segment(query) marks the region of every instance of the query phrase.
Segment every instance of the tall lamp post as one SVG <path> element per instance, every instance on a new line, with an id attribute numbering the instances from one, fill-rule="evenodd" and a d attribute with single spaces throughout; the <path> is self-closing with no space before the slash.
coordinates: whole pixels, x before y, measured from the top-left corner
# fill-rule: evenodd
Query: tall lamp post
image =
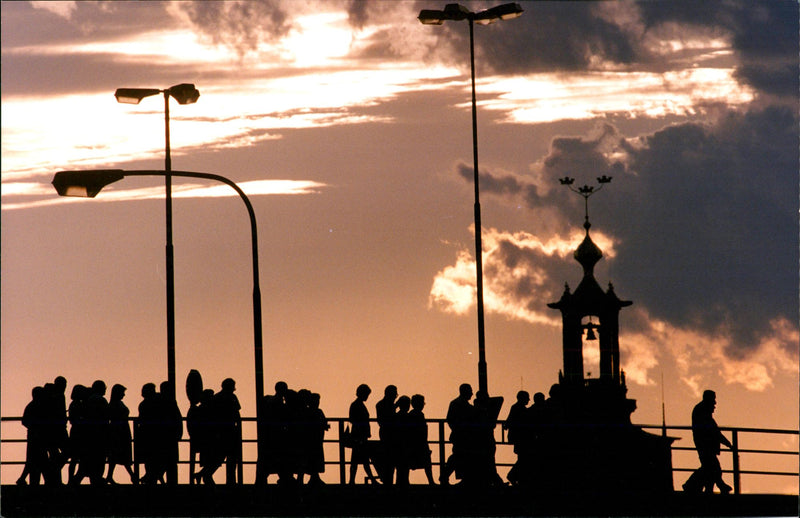
<path id="1" fill-rule="evenodd" d="M 261 296 L 259 279 L 257 226 L 254 210 L 247 196 L 236 183 L 222 176 L 208 173 L 181 171 L 131 170 L 110 169 L 112 170 L 93 170 L 63 171 L 56 173 L 52 182 L 59 195 L 64 196 L 89 197 L 94 198 L 100 191 L 105 186 L 129 176 L 165 176 L 169 174 L 176 176 L 205 179 L 222 182 L 233 188 L 243 200 L 249 214 L 251 229 L 253 282 L 253 314 L 254 336 L 256 407 L 256 414 L 258 418 L 259 403 L 264 395 Z"/>
<path id="2" fill-rule="evenodd" d="M 478 331 L 479 359 L 478 366 L 479 390 L 488 396 L 487 366 L 485 352 L 485 340 L 484 317 L 482 259 L 481 221 L 479 191 L 478 149 L 477 138 L 477 113 L 475 83 L 475 68 L 473 27 L 475 23 L 484 25 L 493 23 L 499 20 L 504 20 L 519 17 L 523 11 L 518 3 L 507 3 L 474 13 L 465 7 L 458 4 L 447 4 L 444 10 L 422 10 L 418 17 L 420 23 L 428 25 L 440 25 L 447 20 L 455 21 L 468 20 L 469 29 L 472 105 L 472 133 L 473 149 L 475 245 Z"/>
<path id="3" fill-rule="evenodd" d="M 180 104 L 194 104 L 198 99 L 200 94 L 193 84 L 183 83 L 164 89 L 142 88 L 118 88 L 114 94 L 118 102 L 128 104 L 138 104 L 144 98 L 163 93 L 164 101 L 165 129 L 165 169 L 162 174 L 165 178 L 166 202 L 166 288 L 167 310 L 167 360 L 168 380 L 173 399 L 175 395 L 176 380 L 175 373 L 175 318 L 174 295 L 174 260 L 172 230 L 171 154 L 169 120 L 169 98 L 173 97 Z"/>

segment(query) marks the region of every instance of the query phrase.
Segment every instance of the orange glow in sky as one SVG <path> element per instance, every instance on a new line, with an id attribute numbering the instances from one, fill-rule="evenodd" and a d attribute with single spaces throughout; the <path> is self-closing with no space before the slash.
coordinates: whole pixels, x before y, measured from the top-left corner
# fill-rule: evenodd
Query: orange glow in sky
<path id="1" fill-rule="evenodd" d="M 342 2 L 277 0 L 273 2 L 2 2 L 2 310 L 1 415 L 20 415 L 34 386 L 64 374 L 70 386 L 99 379 L 128 386 L 128 406 L 135 409 L 141 384 L 165 380 L 164 180 L 124 180 L 106 188 L 93 200 L 59 198 L 50 184 L 56 171 L 75 169 L 162 169 L 164 162 L 164 103 L 158 95 L 131 106 L 116 103 L 114 89 L 194 83 L 201 93 L 195 105 L 169 104 L 173 169 L 216 173 L 236 181 L 252 200 L 258 221 L 263 313 L 266 388 L 280 380 L 321 393 L 326 415 L 343 416 L 360 382 L 372 385 L 373 397 L 391 382 L 404 394 L 424 393 L 428 417 L 442 417 L 460 382 L 477 383 L 477 354 L 470 72 L 467 24 L 421 25 L 417 2 Z M 696 11 L 686 2 L 525 2 L 523 17 L 475 29 L 478 136 L 489 391 L 505 397 L 504 416 L 519 389 L 546 392 L 562 368 L 560 314 L 546 306 L 584 274 L 571 253 L 584 237 L 584 201 L 558 183 L 566 175 L 593 187 L 601 174 L 614 180 L 588 202 L 592 238 L 605 254 L 594 272 L 598 282 L 634 304 L 620 314 L 622 359 L 637 423 L 660 424 L 663 388 L 668 424 L 684 425 L 704 388 L 718 391 L 717 421 L 723 426 L 798 428 L 798 165 L 797 6 L 795 2 L 760 3 L 759 17 L 748 17 L 748 2 L 726 2 Z M 174 208 L 177 379 L 198 368 L 211 388 L 234 376 L 245 415 L 254 414 L 253 337 L 249 237 L 244 211 L 231 188 L 176 178 Z"/>

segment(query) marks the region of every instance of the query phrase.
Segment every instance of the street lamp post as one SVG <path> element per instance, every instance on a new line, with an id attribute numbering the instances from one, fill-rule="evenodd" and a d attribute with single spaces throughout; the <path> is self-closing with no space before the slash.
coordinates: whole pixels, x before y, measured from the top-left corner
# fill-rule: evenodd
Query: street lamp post
<path id="1" fill-rule="evenodd" d="M 118 88 L 115 92 L 115 96 L 118 102 L 128 104 L 138 104 L 144 98 L 163 93 L 164 101 L 165 129 L 165 169 L 163 173 L 165 179 L 166 201 L 166 288 L 167 310 L 167 360 L 168 382 L 174 400 L 176 383 L 175 370 L 175 318 L 174 295 L 174 260 L 172 230 L 172 195 L 171 182 L 172 178 L 169 119 L 169 98 L 173 96 L 179 104 L 192 104 L 196 102 L 200 94 L 193 84 L 182 83 L 166 89 L 140 88 Z"/>
<path id="2" fill-rule="evenodd" d="M 251 230 L 253 281 L 253 314 L 254 336 L 256 407 L 256 414 L 258 418 L 259 403 L 264 395 L 263 364 L 263 344 L 261 298 L 258 261 L 258 243 L 256 219 L 254 210 L 247 196 L 236 183 L 225 177 L 214 174 L 197 172 L 179 171 L 137 170 L 128 170 L 113 169 L 109 170 L 96 170 L 64 171 L 56 173 L 52 182 L 59 195 L 64 196 L 89 197 L 94 198 L 102 188 L 127 176 L 165 176 L 169 174 L 176 176 L 205 179 L 222 182 L 233 188 L 239 195 L 246 206 L 250 220 Z"/>
<path id="3" fill-rule="evenodd" d="M 478 366 L 479 390 L 488 395 L 487 367 L 485 351 L 485 339 L 482 262 L 481 215 L 479 196 L 479 182 L 477 128 L 477 114 L 475 80 L 475 69 L 473 29 L 474 23 L 485 25 L 496 21 L 515 18 L 521 15 L 524 10 L 516 3 L 507 3 L 474 13 L 465 7 L 458 4 L 447 4 L 444 10 L 422 10 L 418 17 L 420 22 L 427 25 L 440 25 L 447 20 L 455 21 L 468 20 L 469 29 L 471 78 L 472 130 L 474 182 L 474 214 L 475 236 L 476 278 L 479 357 Z"/>

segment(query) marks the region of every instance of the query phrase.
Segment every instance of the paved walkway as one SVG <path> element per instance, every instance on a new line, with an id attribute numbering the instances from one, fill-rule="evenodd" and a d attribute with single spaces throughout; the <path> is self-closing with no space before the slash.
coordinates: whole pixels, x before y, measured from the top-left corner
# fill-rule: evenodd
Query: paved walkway
<path id="1" fill-rule="evenodd" d="M 630 495 L 623 497 L 604 495 L 572 495 L 568 496 L 538 495 L 511 486 L 482 491 L 457 487 L 412 486 L 404 489 L 375 486 L 351 486 L 329 485 L 317 488 L 306 487 L 286 489 L 272 485 L 262 489 L 249 485 L 232 487 L 220 486 L 213 487 L 180 485 L 176 487 L 123 485 L 98 488 L 84 485 L 79 487 L 24 487 L 4 485 L 0 491 L 0 513 L 3 517 L 26 516 L 369 516 L 743 516 L 798 516 L 798 497 L 794 495 L 688 495 L 681 492 L 657 495 Z"/>

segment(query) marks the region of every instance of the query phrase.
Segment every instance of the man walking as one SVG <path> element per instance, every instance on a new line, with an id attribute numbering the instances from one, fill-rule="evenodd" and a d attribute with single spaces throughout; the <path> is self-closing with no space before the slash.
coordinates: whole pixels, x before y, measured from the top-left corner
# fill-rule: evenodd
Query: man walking
<path id="1" fill-rule="evenodd" d="M 721 443 L 732 449 L 730 441 L 723 435 L 712 416 L 716 405 L 716 393 L 710 389 L 703 392 L 703 400 L 695 406 L 692 415 L 692 430 L 694 443 L 697 450 L 701 465 L 690 477 L 683 486 L 685 492 L 698 493 L 704 490 L 708 493 L 712 493 L 716 484 L 722 493 L 727 494 L 733 489 L 722 480 L 722 471 L 718 458 Z"/>

